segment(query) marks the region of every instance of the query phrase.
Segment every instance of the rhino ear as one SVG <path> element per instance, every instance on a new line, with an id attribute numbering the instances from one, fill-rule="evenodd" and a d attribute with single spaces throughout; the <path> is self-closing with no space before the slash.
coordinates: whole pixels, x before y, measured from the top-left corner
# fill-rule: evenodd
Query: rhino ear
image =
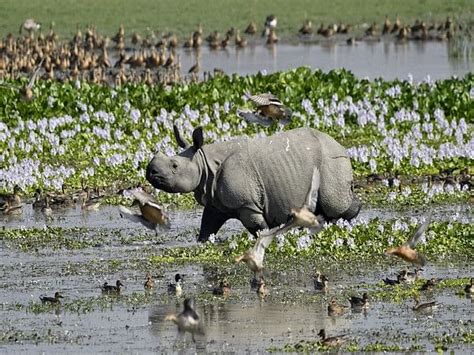
<path id="1" fill-rule="evenodd" d="M 186 149 L 190 147 L 190 144 L 184 139 L 179 131 L 178 127 L 175 125 L 173 125 L 173 129 L 176 141 L 181 148 Z"/>
<path id="2" fill-rule="evenodd" d="M 195 151 L 196 151 L 202 147 L 204 139 L 203 138 L 203 128 L 201 127 L 199 127 L 194 130 L 192 135 L 193 139 L 193 147 Z"/>

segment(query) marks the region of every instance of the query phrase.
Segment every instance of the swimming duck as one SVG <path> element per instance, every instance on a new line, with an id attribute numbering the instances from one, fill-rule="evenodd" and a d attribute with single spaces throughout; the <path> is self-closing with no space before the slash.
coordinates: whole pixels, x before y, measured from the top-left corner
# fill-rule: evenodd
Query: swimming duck
<path id="1" fill-rule="evenodd" d="M 218 295 L 222 296 L 222 295 L 226 297 L 230 295 L 231 289 L 230 283 L 229 283 L 227 279 L 223 279 L 225 280 L 220 281 L 219 286 L 213 289 L 212 293 L 214 294 L 212 295 Z"/>
<path id="2" fill-rule="evenodd" d="M 352 308 L 368 308 L 369 304 L 369 300 L 368 295 L 366 292 L 364 292 L 362 298 L 356 296 L 352 296 L 349 300 Z"/>
<path id="3" fill-rule="evenodd" d="M 2 194 L 0 197 L 0 204 L 2 204 L 2 206 L 0 209 L 5 209 L 8 202 L 8 204 L 10 208 L 14 208 L 17 206 L 22 206 L 22 201 L 20 195 L 22 191 L 22 190 L 19 185 L 15 185 L 13 189 L 13 193 L 11 194 Z"/>
<path id="4" fill-rule="evenodd" d="M 182 280 L 182 276 L 178 273 L 176 274 L 175 275 L 175 284 L 171 283 L 169 284 L 167 289 L 169 294 L 174 294 L 179 297 L 182 295 L 182 286 L 181 284 Z"/>
<path id="5" fill-rule="evenodd" d="M 257 106 L 256 111 L 241 110 L 237 110 L 238 115 L 251 123 L 258 123 L 268 127 L 271 124 L 276 121 L 286 124 L 291 123 L 292 111 L 287 107 L 274 95 L 270 93 L 251 95 L 246 93 L 247 98 Z"/>
<path id="6" fill-rule="evenodd" d="M 348 308 L 348 306 L 338 304 L 335 298 L 332 298 L 328 306 L 328 315 L 330 316 L 335 315 L 339 315 L 344 313 Z"/>
<path id="7" fill-rule="evenodd" d="M 140 214 L 136 214 L 131 211 L 127 208 L 123 206 L 119 206 L 121 217 L 129 219 L 135 222 L 141 223 L 145 226 L 150 229 L 155 229 L 159 225 L 164 225 L 169 223 L 169 218 L 165 215 L 163 207 L 160 206 L 151 195 L 142 190 L 136 189 L 131 191 L 134 199 L 132 206 L 138 205 L 141 213 Z"/>
<path id="8" fill-rule="evenodd" d="M 397 279 L 393 280 L 393 279 L 386 278 L 381 281 L 383 281 L 385 285 L 394 286 L 392 285 L 400 284 L 403 280 L 403 276 L 400 272 L 397 276 Z"/>
<path id="9" fill-rule="evenodd" d="M 203 325 L 199 316 L 195 310 L 194 299 L 186 298 L 183 303 L 184 307 L 183 311 L 177 315 L 175 314 L 167 315 L 165 318 L 166 321 L 173 321 L 177 325 L 178 329 L 178 337 L 183 335 L 187 332 L 191 333 L 193 342 L 196 342 L 195 338 L 195 334 L 205 335 Z"/>
<path id="10" fill-rule="evenodd" d="M 473 287 L 474 282 L 474 278 L 471 278 L 470 283 L 471 284 L 466 285 L 464 289 L 464 290 L 466 294 L 470 294 L 474 293 L 474 285 Z"/>
<path id="11" fill-rule="evenodd" d="M 53 212 L 50 205 L 50 200 L 48 195 L 46 195 L 44 199 L 44 205 L 41 209 L 42 213 L 47 217 L 51 217 Z"/>
<path id="12" fill-rule="evenodd" d="M 39 209 L 43 208 L 44 204 L 44 199 L 42 196 L 42 191 L 40 188 L 36 188 L 34 196 L 35 200 L 32 204 L 33 209 Z"/>
<path id="13" fill-rule="evenodd" d="M 420 254 L 414 249 L 416 245 L 420 240 L 422 236 L 427 228 L 431 220 L 432 213 L 430 212 L 426 219 L 424 223 L 418 227 L 414 234 L 405 243 L 398 247 L 394 248 L 390 248 L 386 250 L 386 255 L 393 255 L 399 257 L 408 262 L 422 266 L 426 265 L 426 258 Z"/>
<path id="14" fill-rule="evenodd" d="M 103 293 L 116 294 L 120 294 L 121 290 L 121 287 L 125 285 L 119 280 L 118 281 L 117 279 L 115 287 L 114 285 L 109 285 L 108 282 L 103 282 L 105 283 L 101 286 L 100 287 Z"/>
<path id="15" fill-rule="evenodd" d="M 344 339 L 345 335 L 339 336 L 327 337 L 326 334 L 325 329 L 321 329 L 318 334 L 321 338 L 321 341 L 322 345 L 330 347 L 337 347 L 342 345 L 347 341 Z"/>
<path id="16" fill-rule="evenodd" d="M 90 193 L 90 189 L 91 188 L 87 187 L 80 193 L 79 197 L 81 201 L 81 206 L 82 210 L 86 210 L 89 211 L 93 210 L 97 210 L 100 205 L 101 205 L 101 201 L 97 198 L 91 198 Z"/>
<path id="17" fill-rule="evenodd" d="M 41 301 L 43 304 L 46 303 L 56 304 L 60 303 L 60 299 L 63 298 L 64 298 L 59 292 L 55 292 L 54 297 L 41 296 L 39 297 Z"/>
<path id="18" fill-rule="evenodd" d="M 279 39 L 274 28 L 270 28 L 269 32 L 267 36 L 267 39 L 266 44 L 269 46 L 271 46 L 278 42 Z"/>
<path id="19" fill-rule="evenodd" d="M 319 290 L 323 291 L 327 290 L 328 282 L 328 278 L 320 272 L 318 270 L 315 275 L 314 282 L 314 284 L 315 290 Z"/>
<path id="20" fill-rule="evenodd" d="M 388 15 L 385 16 L 384 26 L 383 24 L 382 34 L 385 34 L 383 35 L 390 33 L 391 29 L 392 28 L 391 23 L 388 17 Z"/>
<path id="21" fill-rule="evenodd" d="M 420 303 L 419 298 L 417 297 L 415 297 L 415 305 L 411 308 L 415 311 L 429 311 L 434 309 L 437 308 L 438 305 L 437 305 L 436 301 L 429 302 L 425 303 Z"/>
<path id="22" fill-rule="evenodd" d="M 149 271 L 146 276 L 146 280 L 144 284 L 144 288 L 146 289 L 150 289 L 154 288 L 155 284 L 155 283 L 153 279 L 152 275 Z"/>

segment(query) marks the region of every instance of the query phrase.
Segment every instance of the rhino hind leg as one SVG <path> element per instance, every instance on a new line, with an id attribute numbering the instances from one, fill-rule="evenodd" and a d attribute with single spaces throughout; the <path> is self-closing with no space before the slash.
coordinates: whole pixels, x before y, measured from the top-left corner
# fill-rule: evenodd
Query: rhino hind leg
<path id="1" fill-rule="evenodd" d="M 217 209 L 213 206 L 207 205 L 204 209 L 201 221 L 201 225 L 199 237 L 197 242 L 206 242 L 209 238 L 211 234 L 216 234 L 222 226 L 230 217 Z"/>
<path id="2" fill-rule="evenodd" d="M 257 236 L 257 232 L 268 228 L 268 224 L 265 220 L 263 215 L 252 210 L 247 208 L 242 208 L 239 214 L 239 219 L 248 231 L 255 236 Z"/>
<path id="3" fill-rule="evenodd" d="M 361 202 L 354 194 L 351 206 L 341 215 L 341 218 L 348 220 L 350 220 L 358 216 L 359 213 L 363 204 Z"/>

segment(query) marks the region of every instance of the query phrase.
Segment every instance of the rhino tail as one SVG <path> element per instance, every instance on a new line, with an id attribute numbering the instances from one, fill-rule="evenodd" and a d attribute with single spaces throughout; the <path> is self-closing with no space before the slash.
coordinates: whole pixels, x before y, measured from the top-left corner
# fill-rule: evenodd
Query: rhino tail
<path id="1" fill-rule="evenodd" d="M 349 208 L 344 212 L 342 214 L 340 217 L 346 220 L 350 220 L 358 216 L 359 213 L 361 209 L 362 205 L 361 201 L 354 195 L 353 196 L 352 202 Z"/>

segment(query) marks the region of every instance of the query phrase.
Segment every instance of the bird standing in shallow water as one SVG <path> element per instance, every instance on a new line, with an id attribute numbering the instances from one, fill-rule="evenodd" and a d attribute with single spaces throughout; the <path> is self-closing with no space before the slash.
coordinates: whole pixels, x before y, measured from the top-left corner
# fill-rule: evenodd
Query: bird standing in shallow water
<path id="1" fill-rule="evenodd" d="M 437 304 L 436 301 L 429 302 L 425 303 L 420 303 L 419 298 L 417 297 L 415 297 L 415 305 L 411 308 L 415 311 L 429 311 L 434 309 L 437 308 Z"/>
<path id="2" fill-rule="evenodd" d="M 164 211 L 164 208 L 158 204 L 152 196 L 145 192 L 141 190 L 132 190 L 131 192 L 134 198 L 132 205 L 133 206 L 138 204 L 141 214 L 136 214 L 131 211 L 127 208 L 123 206 L 119 206 L 121 217 L 129 219 L 135 222 L 139 222 L 148 228 L 155 230 L 158 225 L 166 225 L 170 222 Z"/>
<path id="3" fill-rule="evenodd" d="M 169 294 L 174 294 L 179 297 L 182 295 L 182 287 L 181 283 L 182 281 L 182 277 L 178 272 L 175 276 L 175 284 L 171 283 L 168 285 L 168 289 L 167 289 Z"/>
<path id="4" fill-rule="evenodd" d="M 315 290 L 325 291 L 327 290 L 328 282 L 328 278 L 320 272 L 318 270 L 315 274 L 314 283 Z"/>
<path id="5" fill-rule="evenodd" d="M 195 338 L 195 334 L 205 335 L 203 326 L 197 313 L 194 308 L 194 301 L 187 297 L 184 301 L 184 310 L 180 313 L 178 315 L 174 314 L 168 315 L 165 318 L 166 321 L 173 321 L 178 327 L 178 334 L 175 342 L 182 336 L 187 332 L 191 333 L 193 342 L 196 342 Z"/>
<path id="6" fill-rule="evenodd" d="M 39 297 L 41 301 L 44 305 L 44 303 L 58 304 L 60 303 L 60 299 L 64 297 L 58 292 L 55 292 L 54 297 L 41 296 Z"/>
<path id="7" fill-rule="evenodd" d="M 150 272 L 148 272 L 146 276 L 146 282 L 144 284 L 144 288 L 146 289 L 150 289 L 154 288 L 155 284 L 155 283 L 152 276 Z"/>
<path id="8" fill-rule="evenodd" d="M 223 279 L 225 280 L 220 281 L 219 286 L 213 289 L 212 293 L 215 295 L 228 297 L 230 295 L 231 289 L 230 285 L 227 279 Z"/>
<path id="9" fill-rule="evenodd" d="M 414 249 L 416 245 L 420 240 L 425 231 L 430 223 L 432 214 L 430 212 L 424 223 L 418 227 L 413 236 L 408 239 L 405 243 L 398 247 L 394 248 L 390 248 L 386 250 L 386 255 L 393 255 L 398 257 L 408 262 L 422 266 L 426 265 L 426 258 L 420 254 Z"/>
<path id="10" fill-rule="evenodd" d="M 236 110 L 238 115 L 251 123 L 258 123 L 265 126 L 270 126 L 275 122 L 279 122 L 285 125 L 291 122 L 292 110 L 287 107 L 274 95 L 270 93 L 254 95 L 246 94 L 247 98 L 252 102 L 257 105 L 257 109 L 254 111 L 240 109 Z"/>

